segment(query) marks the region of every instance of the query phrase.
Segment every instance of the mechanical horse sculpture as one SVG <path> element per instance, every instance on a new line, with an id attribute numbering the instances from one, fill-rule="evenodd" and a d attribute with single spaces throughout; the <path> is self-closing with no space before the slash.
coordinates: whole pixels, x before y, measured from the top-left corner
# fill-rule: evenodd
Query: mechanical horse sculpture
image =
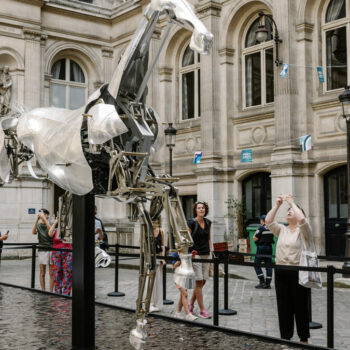
<path id="1" fill-rule="evenodd" d="M 137 325 L 130 335 L 130 342 L 136 349 L 142 349 L 147 336 L 145 329 L 146 322 L 145 317 L 149 310 L 151 295 L 155 278 L 156 258 L 152 222 L 165 210 L 169 230 L 168 240 L 170 248 L 179 252 L 182 263 L 176 274 L 177 282 L 187 288 L 192 288 L 194 284 L 194 275 L 188 249 L 193 243 L 192 238 L 188 231 L 177 189 L 172 185 L 173 179 L 167 176 L 161 178 L 156 176 L 149 165 L 149 156 L 158 136 L 160 124 L 156 111 L 146 105 L 147 84 L 173 23 L 192 31 L 190 46 L 193 50 L 201 54 L 208 54 L 212 44 L 213 36 L 196 16 L 193 7 L 185 0 L 151 0 L 144 13 L 144 17 L 112 76 L 110 83 L 102 86 L 89 97 L 86 105 L 77 111 L 57 108 L 38 108 L 19 116 L 13 115 L 1 119 L 0 138 L 0 181 L 5 182 L 17 178 L 19 164 L 27 160 L 29 171 L 36 177 L 29 161 L 34 155 L 49 179 L 68 192 L 59 200 L 59 230 L 61 237 L 67 241 L 71 240 L 72 218 L 72 194 L 83 195 L 91 192 L 99 196 L 108 196 L 124 202 L 137 204 L 138 212 L 141 223 L 139 288 L 136 304 Z M 153 62 L 149 63 L 149 45 L 157 22 L 161 14 L 167 16 L 169 21 L 168 27 Z"/>

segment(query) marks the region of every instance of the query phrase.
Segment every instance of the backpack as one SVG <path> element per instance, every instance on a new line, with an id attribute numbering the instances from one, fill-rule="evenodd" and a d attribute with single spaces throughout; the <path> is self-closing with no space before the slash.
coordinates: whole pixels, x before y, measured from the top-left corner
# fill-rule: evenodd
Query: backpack
<path id="1" fill-rule="evenodd" d="M 195 224 L 195 227 L 192 233 L 192 239 L 193 239 L 195 235 L 196 235 L 198 231 L 200 226 L 199 225 L 198 221 L 194 218 L 190 220 L 193 220 Z M 211 221 L 209 219 L 205 218 L 204 219 L 205 223 L 209 228 L 210 230 L 211 225 Z"/>

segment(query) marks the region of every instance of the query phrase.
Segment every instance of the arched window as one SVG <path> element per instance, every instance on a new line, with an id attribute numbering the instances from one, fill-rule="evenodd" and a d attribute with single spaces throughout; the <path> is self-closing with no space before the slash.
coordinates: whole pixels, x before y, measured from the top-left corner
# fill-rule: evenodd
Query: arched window
<path id="1" fill-rule="evenodd" d="M 259 223 L 259 219 L 261 215 L 266 214 L 271 208 L 271 181 L 269 173 L 262 172 L 260 173 L 256 173 L 250 176 L 243 181 L 243 202 L 245 206 L 247 224 L 255 223 Z"/>
<path id="2" fill-rule="evenodd" d="M 243 94 L 246 107 L 261 105 L 265 105 L 274 101 L 274 90 L 273 47 L 273 34 L 271 24 L 269 20 L 265 18 L 265 25 L 268 31 L 268 37 L 267 41 L 260 43 L 256 40 L 256 31 L 260 23 L 260 18 L 257 18 L 251 25 L 245 37 L 243 51 L 243 83 L 244 89 Z"/>
<path id="3" fill-rule="evenodd" d="M 181 62 L 180 73 L 180 89 L 182 118 L 180 119 L 185 120 L 200 117 L 200 55 L 191 50 L 189 46 L 187 46 L 183 54 Z"/>
<path id="4" fill-rule="evenodd" d="M 347 9 L 347 1 L 343 0 L 331 0 L 327 7 L 324 20 L 323 32 L 325 45 L 325 57 L 327 81 L 327 90 L 332 90 L 342 88 L 346 85 L 349 80 L 347 67 L 348 63 L 347 44 L 347 38 L 349 35 L 349 27 L 350 23 L 349 18 L 349 9 Z"/>
<path id="5" fill-rule="evenodd" d="M 87 85 L 85 75 L 81 67 L 74 61 L 70 59 L 62 59 L 55 62 L 52 67 L 51 72 L 52 76 L 50 94 L 51 106 L 64 108 L 75 109 L 83 106 L 86 100 L 87 92 Z"/>

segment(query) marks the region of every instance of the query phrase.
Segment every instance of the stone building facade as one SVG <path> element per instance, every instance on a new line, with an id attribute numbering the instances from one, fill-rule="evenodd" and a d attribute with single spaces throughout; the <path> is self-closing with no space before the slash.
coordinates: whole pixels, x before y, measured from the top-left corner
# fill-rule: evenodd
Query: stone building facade
<path id="1" fill-rule="evenodd" d="M 346 128 L 338 101 L 338 96 L 350 79 L 348 64 L 349 58 L 350 0 L 236 0 L 218 1 L 194 0 L 193 4 L 199 17 L 215 36 L 211 55 L 198 57 L 188 48 L 190 33 L 176 26 L 172 28 L 149 84 L 147 100 L 158 112 L 164 124 L 172 122 L 177 130 L 173 161 L 173 172 L 188 216 L 191 203 L 198 198 L 209 203 L 215 241 L 237 238 L 239 234 L 233 216 L 232 203 L 244 203 L 248 223 L 256 222 L 259 216 L 269 210 L 279 193 L 293 193 L 296 200 L 305 210 L 313 227 L 320 253 L 343 255 L 345 224 L 347 214 L 346 179 Z M 87 96 L 109 79 L 137 26 L 148 1 L 90 0 L 2 0 L 0 11 L 0 67 L 8 64 L 13 81 L 11 102 L 27 109 L 51 105 L 75 109 L 83 104 Z M 22 242 L 31 240 L 30 229 L 34 219 L 27 209 L 47 207 L 53 211 L 59 190 L 51 182 L 32 179 L 24 167 L 21 179 L 0 188 L 0 230 L 11 229 L 15 232 L 11 239 Z M 130 208 L 119 206 L 111 200 L 97 201 L 102 218 L 110 222 L 126 223 Z M 259 19 L 260 10 L 274 18 L 282 41 L 279 45 L 279 61 L 289 64 L 287 76 L 281 77 L 282 65 L 276 66 L 276 46 L 273 39 L 274 26 L 268 18 Z M 157 173 L 168 171 L 168 151 L 164 145 L 152 157 L 152 163 Z M 161 17 L 151 44 L 151 56 L 155 55 L 167 25 L 167 18 Z M 312 138 L 312 150 L 300 152 L 299 137 L 309 134 Z M 263 22 L 268 30 L 267 41 L 259 43 L 254 32 Z M 252 150 L 252 162 L 242 162 L 241 153 L 247 149 Z M 193 154 L 197 151 L 204 152 L 200 165 L 193 164 Z M 322 67 L 325 81 L 320 82 L 316 67 Z M 278 219 L 283 222 L 285 211 L 281 210 Z"/>

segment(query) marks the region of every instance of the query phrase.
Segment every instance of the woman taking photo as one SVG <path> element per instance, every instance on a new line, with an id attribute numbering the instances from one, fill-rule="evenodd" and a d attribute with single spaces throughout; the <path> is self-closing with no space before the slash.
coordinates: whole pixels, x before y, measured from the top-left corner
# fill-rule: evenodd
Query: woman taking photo
<path id="1" fill-rule="evenodd" d="M 299 266 L 301 249 L 302 249 L 302 239 L 306 242 L 310 242 L 312 235 L 311 228 L 305 217 L 303 210 L 294 203 L 293 196 L 289 194 L 287 195 L 278 195 L 275 206 L 270 210 L 266 217 L 266 223 L 274 235 L 278 237 L 276 249 L 276 264 L 283 265 L 290 265 Z M 275 269 L 275 282 L 279 323 L 281 338 L 289 340 L 293 337 L 294 329 L 294 317 L 296 322 L 297 333 L 302 343 L 307 343 L 310 336 L 309 327 L 308 289 L 299 284 L 298 270 L 292 270 Z M 287 213 L 286 219 L 289 225 L 285 226 L 274 221 L 275 216 L 283 201 L 287 202 L 289 206 Z"/>
<path id="2" fill-rule="evenodd" d="M 193 267 L 196 281 L 195 288 L 192 295 L 189 307 L 190 312 L 193 313 L 194 303 L 196 300 L 200 309 L 199 317 L 204 318 L 210 318 L 210 315 L 204 306 L 202 289 L 209 277 L 209 263 L 195 263 L 195 259 L 209 259 L 212 249 L 210 229 L 211 227 L 211 222 L 209 219 L 205 218 L 209 211 L 207 203 L 203 202 L 196 202 L 193 207 L 193 212 L 194 218 L 188 221 L 188 226 L 194 242 L 194 244 L 190 249 L 191 252 L 196 251 L 193 262 Z"/>

